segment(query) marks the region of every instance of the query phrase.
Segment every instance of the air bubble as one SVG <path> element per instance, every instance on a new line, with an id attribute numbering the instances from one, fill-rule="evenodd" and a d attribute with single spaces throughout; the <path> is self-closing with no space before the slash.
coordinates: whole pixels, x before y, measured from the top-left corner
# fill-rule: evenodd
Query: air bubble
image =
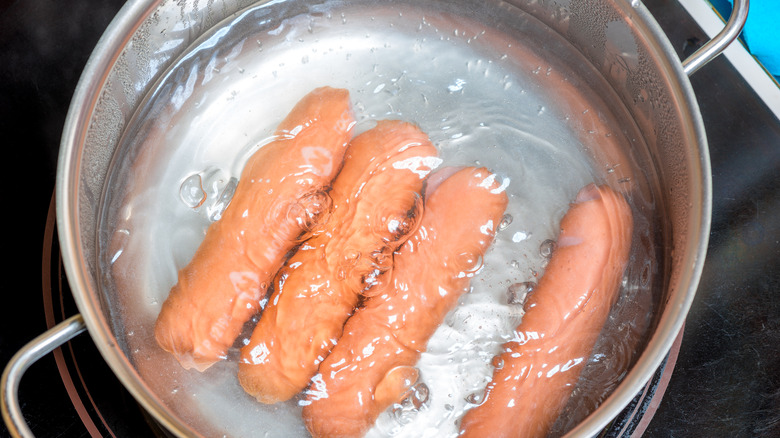
<path id="1" fill-rule="evenodd" d="M 507 290 L 507 304 L 514 305 L 523 305 L 527 297 L 528 293 L 532 292 L 537 286 L 537 283 L 530 281 L 528 282 L 516 283 L 510 286 Z"/>
<path id="2" fill-rule="evenodd" d="M 416 418 L 419 408 L 416 408 L 412 400 L 413 396 L 405 398 L 401 403 L 394 404 L 391 412 L 393 417 L 398 424 L 402 426 L 409 424 Z"/>
<path id="3" fill-rule="evenodd" d="M 505 229 L 512 223 L 513 219 L 513 217 L 509 214 L 505 214 L 502 218 L 498 225 L 497 230 L 501 231 Z"/>
<path id="4" fill-rule="evenodd" d="M 465 401 L 470 404 L 479 405 L 483 402 L 484 398 L 484 394 L 480 393 L 471 393 L 464 398 Z"/>
<path id="5" fill-rule="evenodd" d="M 429 387 L 423 382 L 419 382 L 410 388 L 408 398 L 414 408 L 419 410 L 429 399 L 430 391 Z"/>
<path id="6" fill-rule="evenodd" d="M 190 208 L 199 208 L 205 201 L 207 196 L 202 186 L 202 180 L 200 174 L 193 174 L 184 180 L 180 187 L 180 198 L 185 205 Z"/>
<path id="7" fill-rule="evenodd" d="M 500 356 L 494 356 L 491 361 L 492 366 L 496 369 L 502 369 L 504 365 L 504 361 L 502 357 Z"/>
<path id="8" fill-rule="evenodd" d="M 231 201 L 236 189 L 238 182 L 237 178 L 233 177 L 232 176 L 220 194 L 214 205 L 209 209 L 208 216 L 209 220 L 213 222 L 219 220 Z"/>
<path id="9" fill-rule="evenodd" d="M 547 239 L 541 243 L 539 251 L 540 251 L 540 255 L 546 259 L 551 259 L 552 255 L 557 247 L 557 245 L 555 241 L 551 239 Z"/>

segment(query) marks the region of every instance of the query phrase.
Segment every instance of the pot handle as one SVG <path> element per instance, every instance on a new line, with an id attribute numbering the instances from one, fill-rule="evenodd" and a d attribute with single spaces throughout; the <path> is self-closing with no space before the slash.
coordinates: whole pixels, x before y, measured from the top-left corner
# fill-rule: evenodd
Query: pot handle
<path id="1" fill-rule="evenodd" d="M 682 62 L 683 70 L 686 75 L 690 76 L 707 63 L 716 57 L 724 50 L 738 37 L 742 30 L 747 19 L 749 6 L 749 0 L 734 0 L 732 12 L 724 28 L 712 39 L 697 50 Z"/>
<path id="2" fill-rule="evenodd" d="M 12 357 L 3 372 L 0 384 L 2 388 L 2 415 L 12 437 L 34 437 L 23 416 L 18 402 L 18 390 L 21 377 L 31 364 L 62 345 L 87 329 L 81 314 L 76 314 L 53 327 L 29 342 Z"/>

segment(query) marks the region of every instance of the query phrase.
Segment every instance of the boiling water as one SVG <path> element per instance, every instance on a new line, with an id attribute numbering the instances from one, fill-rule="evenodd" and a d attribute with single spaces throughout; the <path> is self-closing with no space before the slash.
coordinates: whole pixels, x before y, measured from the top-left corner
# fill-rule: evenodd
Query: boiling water
<path id="1" fill-rule="evenodd" d="M 429 342 L 418 364 L 421 377 L 416 401 L 391 407 L 379 419 L 369 436 L 455 436 L 461 414 L 478 403 L 494 367 L 493 358 L 522 318 L 522 294 L 542 274 L 560 220 L 579 189 L 592 181 L 608 183 L 628 194 L 636 215 L 635 246 L 622 294 L 608 325 L 609 342 L 600 342 L 592 362 L 607 370 L 580 385 L 567 410 L 567 420 L 557 426 L 563 432 L 593 409 L 613 389 L 633 359 L 649 320 L 655 265 L 649 175 L 639 171 L 634 155 L 613 152 L 643 147 L 634 126 L 596 72 L 569 45 L 524 13 L 501 3 L 485 2 L 478 9 L 456 2 L 343 4 L 339 2 L 296 4 L 273 2 L 253 7 L 215 27 L 179 60 L 150 92 L 126 130 L 109 179 L 102 227 L 104 288 L 112 304 L 118 338 L 145 381 L 174 412 L 202 432 L 215 436 L 306 436 L 297 400 L 266 407 L 243 393 L 236 379 L 236 347 L 229 359 L 201 373 L 183 370 L 173 358 L 155 345 L 152 329 L 161 305 L 176 280 L 176 272 L 188 262 L 212 220 L 217 220 L 230 198 L 245 160 L 267 140 L 276 126 L 303 94 L 324 84 L 349 89 L 360 132 L 382 119 L 400 119 L 416 123 L 435 143 L 445 166 L 486 165 L 507 182 L 510 202 L 494 243 L 484 258 L 484 268 Z"/>

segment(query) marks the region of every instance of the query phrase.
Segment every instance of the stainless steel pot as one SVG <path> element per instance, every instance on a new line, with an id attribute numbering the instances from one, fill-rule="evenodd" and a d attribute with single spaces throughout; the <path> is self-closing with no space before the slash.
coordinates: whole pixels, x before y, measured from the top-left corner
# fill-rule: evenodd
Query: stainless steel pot
<path id="1" fill-rule="evenodd" d="M 629 110 L 646 143 L 663 190 L 656 194 L 668 218 L 663 251 L 667 266 L 660 309 L 642 353 L 615 391 L 590 415 L 567 433 L 571 436 L 592 436 L 602 429 L 626 406 L 659 366 L 683 324 L 695 292 L 705 256 L 711 215 L 711 186 L 707 143 L 696 100 L 687 77 L 723 50 L 738 35 L 747 15 L 748 0 L 736 1 L 733 15 L 722 33 L 681 64 L 662 31 L 639 0 L 531 0 L 509 1 L 562 35 L 600 72 Z M 107 297 L 101 295 L 97 263 L 99 200 L 105 190 L 107 171 L 120 139 L 142 98 L 173 62 L 197 39 L 217 23 L 249 6 L 253 1 L 171 2 L 149 0 L 128 2 L 109 26 L 91 56 L 74 95 L 63 134 L 57 179 L 57 218 L 65 268 L 81 315 L 73 316 L 31 342 L 12 359 L 3 375 L 3 416 L 13 436 L 32 436 L 20 412 L 16 392 L 22 375 L 30 363 L 87 329 L 108 364 L 139 403 L 170 431 L 183 437 L 200 433 L 170 409 L 139 373 L 117 335 Z M 623 47 L 627 38 L 635 44 L 634 60 L 629 63 L 615 47 Z M 606 31 L 611 23 L 621 23 L 622 31 L 617 34 Z"/>

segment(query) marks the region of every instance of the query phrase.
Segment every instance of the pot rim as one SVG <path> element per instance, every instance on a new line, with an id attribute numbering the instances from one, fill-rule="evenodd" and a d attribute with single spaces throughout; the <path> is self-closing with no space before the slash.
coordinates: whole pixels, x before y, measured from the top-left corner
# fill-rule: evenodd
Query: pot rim
<path id="1" fill-rule="evenodd" d="M 680 270 L 677 283 L 684 286 L 685 293 L 678 293 L 665 303 L 665 311 L 642 353 L 616 390 L 593 412 L 565 435 L 566 438 L 595 435 L 612 421 L 644 387 L 665 359 L 682 328 L 697 291 L 707 252 L 711 224 L 712 206 L 712 183 L 711 166 L 706 134 L 697 99 L 684 68 L 666 35 L 645 6 L 641 4 L 637 7 L 627 5 L 623 7 L 628 14 L 634 14 L 640 19 L 631 21 L 635 27 L 640 28 L 644 37 L 651 36 L 655 41 L 655 57 L 664 61 L 662 66 L 664 74 L 674 79 L 672 92 L 679 99 L 677 104 L 682 105 L 681 112 L 690 116 L 683 120 L 689 125 L 685 132 L 693 134 L 692 142 L 696 147 L 695 152 L 699 159 L 691 162 L 697 164 L 697 168 L 691 168 L 691 193 L 696 199 L 689 199 L 690 207 L 687 225 L 690 237 L 688 247 L 696 250 L 686 252 L 686 257 L 679 261 Z M 696 185 L 700 185 L 699 190 L 695 191 Z"/>
<path id="2" fill-rule="evenodd" d="M 187 427 L 178 417 L 170 413 L 167 407 L 155 396 L 130 363 L 121 349 L 95 297 L 97 293 L 89 273 L 81 261 L 85 260 L 81 245 L 81 233 L 78 224 L 79 206 L 77 196 L 78 190 L 68 190 L 79 186 L 79 172 L 81 153 L 80 147 L 84 144 L 91 117 L 109 72 L 133 34 L 156 9 L 162 0 L 147 2 L 137 0 L 125 3 L 103 33 L 91 54 L 77 84 L 66 118 L 59 152 L 55 191 L 58 235 L 64 266 L 76 305 L 82 315 L 88 331 L 103 358 L 124 386 L 142 406 L 170 431 L 179 436 L 187 436 L 183 432 Z"/>
<path id="3" fill-rule="evenodd" d="M 84 262 L 79 224 L 78 186 L 81 155 L 90 121 L 109 72 L 133 34 L 156 9 L 162 0 L 126 2 L 106 29 L 89 58 L 75 90 L 65 122 L 59 153 L 56 180 L 56 207 L 58 232 L 65 271 L 77 306 L 83 317 L 89 333 L 105 361 L 136 400 L 167 429 L 179 436 L 190 436 L 194 431 L 167 408 L 145 383 L 122 351 L 99 305 L 98 292 Z M 698 155 L 698 160 L 691 160 L 691 191 L 692 197 L 687 227 L 690 235 L 686 256 L 680 261 L 681 271 L 676 283 L 686 285 L 665 304 L 665 311 L 640 357 L 615 391 L 593 412 L 568 433 L 566 437 L 595 435 L 612 421 L 643 387 L 661 364 L 682 327 L 695 295 L 703 268 L 708 243 L 712 205 L 712 188 L 710 162 L 704 126 L 693 89 L 674 50 L 663 31 L 644 5 L 633 6 L 625 2 L 624 11 L 644 38 L 650 38 L 656 59 L 661 59 L 663 73 L 673 79 L 671 92 L 680 106 L 689 139 L 687 143 L 694 149 L 687 152 Z"/>

